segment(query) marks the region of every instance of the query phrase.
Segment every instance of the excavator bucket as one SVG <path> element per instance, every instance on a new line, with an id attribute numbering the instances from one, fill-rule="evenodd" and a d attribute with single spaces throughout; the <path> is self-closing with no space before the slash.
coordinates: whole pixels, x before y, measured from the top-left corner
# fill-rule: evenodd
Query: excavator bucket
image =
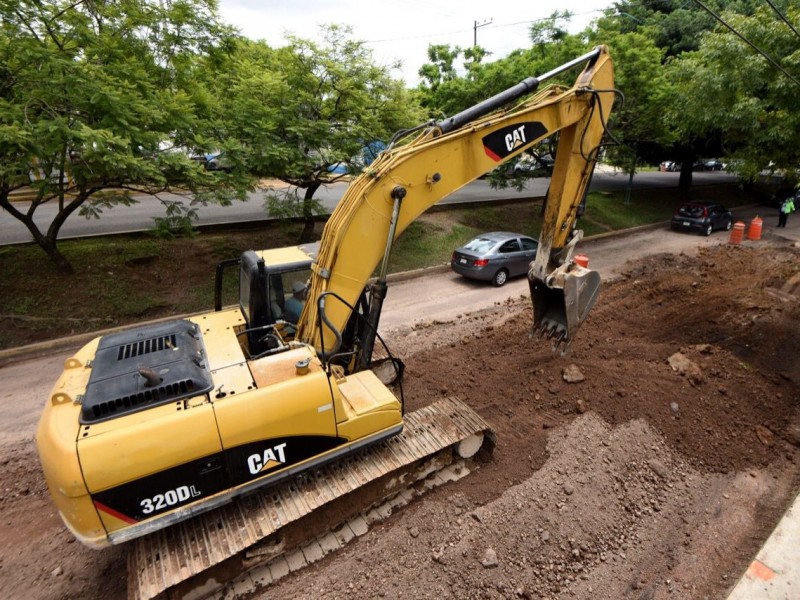
<path id="1" fill-rule="evenodd" d="M 534 317 L 532 335 L 552 339 L 554 351 L 562 347 L 561 353 L 565 354 L 577 331 L 588 315 L 598 296 L 600 284 L 600 275 L 595 271 L 571 263 L 558 269 L 546 282 L 536 277 L 529 278 Z"/>

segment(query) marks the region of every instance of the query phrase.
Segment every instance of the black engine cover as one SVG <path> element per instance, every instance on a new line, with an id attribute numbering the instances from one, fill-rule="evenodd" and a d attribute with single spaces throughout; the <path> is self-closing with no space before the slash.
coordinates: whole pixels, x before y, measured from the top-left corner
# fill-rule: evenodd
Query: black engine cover
<path id="1" fill-rule="evenodd" d="M 185 320 L 175 320 L 106 336 L 101 339 L 92 366 L 92 371 L 82 403 L 81 420 L 83 424 L 95 423 L 208 392 L 212 389 L 213 383 L 207 367 L 206 353 L 201 332 L 195 324 Z"/>

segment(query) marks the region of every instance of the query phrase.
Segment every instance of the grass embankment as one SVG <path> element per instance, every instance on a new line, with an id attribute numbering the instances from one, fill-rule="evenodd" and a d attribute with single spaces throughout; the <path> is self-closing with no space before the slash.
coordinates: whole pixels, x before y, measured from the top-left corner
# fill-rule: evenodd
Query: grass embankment
<path id="1" fill-rule="evenodd" d="M 246 249 L 275 247 L 296 244 L 300 229 L 298 225 L 272 224 L 255 229 L 200 233 L 194 237 L 162 240 L 147 235 L 102 237 L 63 241 L 59 246 L 75 268 L 73 276 L 58 273 L 43 252 L 34 245 L 0 246 L 0 296 L 3 300 L 0 316 L 0 349 L 146 320 L 206 310 L 212 307 L 214 267 L 221 260 L 237 256 Z M 454 249 L 476 234 L 492 230 L 511 230 L 537 236 L 541 225 L 541 204 L 535 201 L 504 205 L 431 212 L 413 223 L 398 241 L 392 255 L 389 272 L 398 272 L 446 263 Z M 589 196 L 587 213 L 580 223 L 587 236 L 669 219 L 679 201 L 675 190 L 648 190 L 635 192 L 627 204 L 623 193 L 594 193 Z M 732 186 L 696 189 L 695 199 L 720 201 L 732 206 L 755 202 L 757 198 Z"/>

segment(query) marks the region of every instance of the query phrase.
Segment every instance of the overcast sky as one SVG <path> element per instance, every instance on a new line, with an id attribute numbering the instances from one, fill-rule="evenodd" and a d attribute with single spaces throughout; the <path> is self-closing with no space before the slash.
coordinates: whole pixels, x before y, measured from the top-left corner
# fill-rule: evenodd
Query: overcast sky
<path id="1" fill-rule="evenodd" d="M 446 44 L 463 47 L 472 46 L 477 22 L 477 43 L 493 54 L 486 60 L 495 60 L 515 49 L 527 47 L 529 43 L 528 31 L 532 22 L 547 17 L 555 10 L 569 10 L 575 15 L 569 30 L 578 31 L 600 15 L 600 10 L 610 5 L 612 0 L 562 0 L 558 3 L 512 0 L 357 0 L 220 0 L 220 13 L 224 21 L 238 28 L 242 34 L 252 39 L 265 39 L 270 46 L 284 46 L 286 32 L 308 39 L 319 39 L 320 25 L 331 23 L 351 25 L 354 38 L 368 42 L 377 63 L 389 66 L 399 59 L 402 63 L 402 71 L 393 73 L 394 77 L 403 77 L 410 86 L 417 85 L 419 68 L 427 61 L 428 44 Z"/>

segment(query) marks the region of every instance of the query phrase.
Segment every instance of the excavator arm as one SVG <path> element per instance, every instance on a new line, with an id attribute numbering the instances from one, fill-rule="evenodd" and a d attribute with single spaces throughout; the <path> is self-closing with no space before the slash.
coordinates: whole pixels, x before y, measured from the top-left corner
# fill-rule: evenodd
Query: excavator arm
<path id="1" fill-rule="evenodd" d="M 368 365 L 386 291 L 385 277 L 392 242 L 429 207 L 492 169 L 512 159 L 554 133 L 560 136 L 536 259 L 528 272 L 534 308 L 534 330 L 566 345 L 572 340 L 596 298 L 600 276 L 571 262 L 571 253 L 581 234 L 573 229 L 590 179 L 613 102 L 613 65 L 606 48 L 602 46 L 544 75 L 531 78 L 455 116 L 417 129 L 407 144 L 394 144 L 352 182 L 324 229 L 318 255 L 313 265 L 308 301 L 299 320 L 296 339 L 312 344 L 322 356 L 330 356 L 342 348 L 342 335 L 354 309 L 378 266 L 377 280 L 369 289 L 369 326 L 355 353 L 360 368 Z M 589 61 L 572 88 L 550 87 L 530 96 L 541 82 L 569 68 Z M 513 104 L 525 95 L 529 98 Z"/>

